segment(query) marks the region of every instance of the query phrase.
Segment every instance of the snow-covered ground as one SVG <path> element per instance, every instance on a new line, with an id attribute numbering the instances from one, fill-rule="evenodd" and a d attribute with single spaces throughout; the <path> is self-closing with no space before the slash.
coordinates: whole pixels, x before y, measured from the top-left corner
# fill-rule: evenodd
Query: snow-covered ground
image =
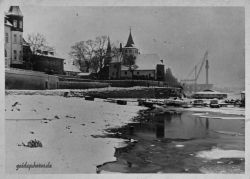
<path id="1" fill-rule="evenodd" d="M 109 103 L 99 99 L 95 99 L 95 101 L 87 101 L 82 98 L 65 98 L 61 96 L 25 95 L 6 95 L 5 99 L 6 135 L 6 172 L 11 173 L 15 172 L 22 173 L 96 173 L 96 166 L 105 162 L 115 160 L 114 156 L 115 148 L 120 145 L 124 145 L 123 139 L 105 138 L 95 138 L 94 135 L 101 135 L 105 132 L 104 129 L 123 125 L 129 122 L 137 113 L 143 107 L 137 106 L 133 103 L 128 103 L 128 105 L 118 105 L 114 103 Z M 38 168 L 29 170 L 22 168 L 16 171 L 16 166 L 25 162 L 31 164 L 35 162 L 43 164 L 50 162 L 53 168 Z M 18 144 L 26 143 L 33 139 L 41 140 L 43 148 L 30 148 L 22 146 L 18 146 Z"/>
<path id="2" fill-rule="evenodd" d="M 243 158 L 245 157 L 245 153 L 244 151 L 236 150 L 225 150 L 218 148 L 214 148 L 208 151 L 202 151 L 197 153 L 196 157 L 199 157 L 211 160 L 213 159 L 230 158 Z"/>
<path id="3" fill-rule="evenodd" d="M 9 91 L 5 98 L 5 104 L 6 154 L 6 171 L 9 173 L 96 173 L 96 166 L 115 159 L 114 155 L 115 147 L 124 146 L 124 140 L 111 138 L 96 138 L 95 135 L 101 135 L 105 133 L 104 129 L 121 126 L 131 121 L 132 118 L 136 116 L 138 111 L 145 108 L 137 105 L 136 99 L 127 99 L 129 105 L 118 105 L 114 103 L 105 102 L 105 100 L 99 99 L 95 99 L 95 101 L 87 101 L 82 98 L 73 97 L 67 98 L 60 96 L 65 91 L 55 90 L 54 94 L 50 91 Z M 233 108 L 228 107 L 222 108 L 207 108 L 181 108 L 180 110 L 186 110 L 195 112 L 193 115 L 218 119 L 230 119 L 241 120 L 245 118 L 245 108 Z M 233 155 L 244 158 L 244 151 L 240 150 L 228 150 L 220 148 L 216 148 L 209 151 L 199 151 L 196 156 L 200 158 L 212 159 L 216 156 L 218 158 L 229 157 Z M 31 164 L 35 162 L 45 164 L 49 162 L 52 164 L 52 168 L 20 169 L 16 171 L 16 166 L 25 162 Z M 18 146 L 18 144 L 26 143 L 33 139 L 41 140 L 43 148 L 30 148 L 22 146 Z"/>

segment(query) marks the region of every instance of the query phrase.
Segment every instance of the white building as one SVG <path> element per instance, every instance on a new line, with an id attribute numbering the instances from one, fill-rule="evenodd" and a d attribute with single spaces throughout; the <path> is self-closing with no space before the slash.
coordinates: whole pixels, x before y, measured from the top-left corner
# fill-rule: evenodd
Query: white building
<path id="1" fill-rule="evenodd" d="M 68 59 L 70 60 L 65 60 L 64 63 L 64 73 L 65 71 L 66 75 L 71 76 L 75 76 L 80 73 L 81 73 L 80 68 L 81 67 L 79 67 L 74 64 L 74 60 Z"/>
<path id="2" fill-rule="evenodd" d="M 22 44 L 23 36 L 23 16 L 19 7 L 20 6 L 11 6 L 8 11 L 5 15 L 5 20 L 4 18 L 5 24 L 4 30 L 5 32 L 5 67 L 18 67 L 22 65 L 23 63 L 23 48 Z"/>

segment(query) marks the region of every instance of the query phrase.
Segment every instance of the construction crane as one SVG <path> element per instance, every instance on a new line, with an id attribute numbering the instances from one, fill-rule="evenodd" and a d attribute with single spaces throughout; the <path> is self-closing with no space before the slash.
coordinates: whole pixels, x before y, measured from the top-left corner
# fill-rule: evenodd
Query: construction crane
<path id="1" fill-rule="evenodd" d="M 202 60 L 200 67 L 197 74 L 197 66 L 199 65 L 195 65 L 194 69 L 188 74 L 188 78 L 194 71 L 194 79 L 185 79 L 180 81 L 183 83 L 190 82 L 194 82 L 195 84 L 195 92 L 197 88 L 197 81 L 201 72 L 202 69 L 205 63 L 207 64 L 205 65 L 206 71 L 206 85 L 208 85 L 208 71 L 209 67 L 208 60 L 208 51 L 206 51 Z"/>

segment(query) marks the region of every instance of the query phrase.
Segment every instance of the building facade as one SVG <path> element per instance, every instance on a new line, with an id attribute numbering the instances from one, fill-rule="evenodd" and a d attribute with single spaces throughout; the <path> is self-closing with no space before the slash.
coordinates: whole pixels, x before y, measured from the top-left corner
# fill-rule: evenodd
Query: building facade
<path id="1" fill-rule="evenodd" d="M 69 60 L 65 60 L 64 63 L 64 69 L 65 75 L 70 76 L 77 76 L 77 74 L 81 73 L 80 68 L 79 66 L 76 66 L 73 59 L 67 59 Z"/>
<path id="2" fill-rule="evenodd" d="M 5 15 L 4 21 L 5 27 L 4 26 L 5 40 L 5 67 L 9 68 L 10 67 L 18 67 L 22 66 L 23 62 L 23 16 L 19 6 L 10 6 L 9 10 Z"/>
<path id="3" fill-rule="evenodd" d="M 50 74 L 64 74 L 64 59 L 54 56 L 54 52 L 53 55 L 49 52 L 44 51 L 40 54 L 37 54 L 32 56 L 32 62 L 33 70 L 43 72 Z"/>
<path id="4" fill-rule="evenodd" d="M 159 56 L 156 54 L 140 54 L 139 50 L 136 46 L 133 39 L 132 34 L 130 28 L 130 31 L 128 39 L 126 45 L 123 47 L 120 46 L 120 53 L 114 57 L 113 56 L 109 67 L 109 79 L 128 79 L 149 80 L 155 80 L 164 81 L 165 73 L 165 67 L 162 60 L 160 60 Z M 127 60 L 129 56 L 135 57 L 134 58 L 134 63 L 133 65 L 133 60 Z"/>

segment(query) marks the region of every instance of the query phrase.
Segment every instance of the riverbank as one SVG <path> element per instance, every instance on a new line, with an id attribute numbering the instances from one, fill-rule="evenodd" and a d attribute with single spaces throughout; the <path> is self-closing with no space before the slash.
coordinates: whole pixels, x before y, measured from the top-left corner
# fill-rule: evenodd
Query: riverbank
<path id="1" fill-rule="evenodd" d="M 136 116 L 138 111 L 145 108 L 137 106 L 132 103 L 128 103 L 128 105 L 120 105 L 105 102 L 101 99 L 95 99 L 95 101 L 87 101 L 82 98 L 67 98 L 60 96 L 26 95 L 6 95 L 5 100 L 5 116 L 6 120 L 5 124 L 6 134 L 6 169 L 7 173 L 96 173 L 96 166 L 107 161 L 115 161 L 114 154 L 115 148 L 124 145 L 124 140 L 112 138 L 96 138 L 95 135 L 104 135 L 107 128 L 116 128 L 127 124 L 132 118 Z M 29 164 L 38 163 L 45 164 L 49 162 L 52 164 L 52 168 L 33 168 L 29 170 L 21 168 L 16 171 L 16 166 L 26 162 Z M 33 148 L 26 147 L 21 144 L 25 144 L 29 141 L 35 139 L 41 141 L 43 147 Z"/>
<path id="2" fill-rule="evenodd" d="M 129 99 L 127 105 L 120 105 L 108 102 L 104 99 L 96 99 L 92 101 L 88 101 L 80 97 L 64 97 L 60 95 L 67 91 L 56 90 L 53 95 L 53 91 L 6 91 L 5 106 L 6 152 L 6 173 L 103 173 L 107 172 L 132 173 L 243 173 L 245 164 L 244 154 L 245 146 L 245 122 L 244 108 L 234 108 L 230 109 L 224 108 L 217 109 L 205 108 L 171 108 L 169 113 L 162 114 L 138 105 L 135 99 Z M 50 162 L 52 168 L 33 168 L 29 170 L 25 168 L 16 169 L 16 165 L 21 165 L 26 162 L 30 164 L 37 163 L 45 164 Z M 42 147 L 32 148 L 27 146 L 28 141 L 36 139 L 42 143 Z"/>

